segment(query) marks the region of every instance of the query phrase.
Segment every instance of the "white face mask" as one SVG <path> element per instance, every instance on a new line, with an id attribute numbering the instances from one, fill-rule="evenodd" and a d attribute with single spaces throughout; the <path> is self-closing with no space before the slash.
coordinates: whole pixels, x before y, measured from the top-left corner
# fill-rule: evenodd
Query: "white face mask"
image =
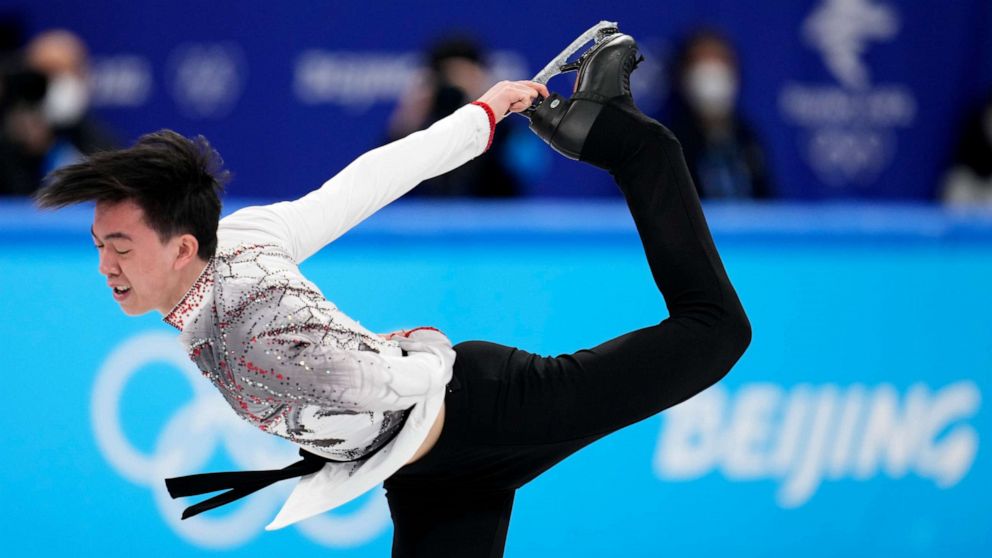
<path id="1" fill-rule="evenodd" d="M 53 126 L 70 126 L 80 121 L 84 115 L 88 106 L 89 94 L 86 82 L 72 74 L 61 74 L 51 78 L 42 106 L 46 120 Z"/>
<path id="2" fill-rule="evenodd" d="M 729 115 L 732 111 L 735 103 L 738 90 L 738 84 L 735 74 L 726 64 L 716 61 L 705 61 L 694 64 L 688 71 L 684 79 L 684 83 L 687 99 L 691 106 L 704 116 L 715 117 L 721 117 Z"/>

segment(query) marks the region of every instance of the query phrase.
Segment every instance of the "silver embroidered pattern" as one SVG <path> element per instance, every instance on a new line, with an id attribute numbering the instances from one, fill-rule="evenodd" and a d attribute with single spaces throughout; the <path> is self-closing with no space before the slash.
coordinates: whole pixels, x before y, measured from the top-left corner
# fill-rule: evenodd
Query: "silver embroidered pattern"
<path id="1" fill-rule="evenodd" d="M 332 305 L 315 286 L 300 275 L 292 258 L 277 245 L 257 244 L 219 251 L 165 321 L 182 330 L 190 357 L 240 416 L 258 428 L 342 460 L 358 459 L 378 449 L 402 427 L 406 411 L 370 411 L 365 403 L 388 399 L 389 367 L 370 366 L 361 355 L 375 355 L 394 344 L 364 329 Z"/>

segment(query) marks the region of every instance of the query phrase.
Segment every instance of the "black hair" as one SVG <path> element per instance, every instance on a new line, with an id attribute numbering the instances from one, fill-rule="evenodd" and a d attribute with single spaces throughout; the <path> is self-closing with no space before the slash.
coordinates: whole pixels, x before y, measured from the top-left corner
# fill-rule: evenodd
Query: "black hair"
<path id="1" fill-rule="evenodd" d="M 213 256 L 217 245 L 217 230 L 221 207 L 220 195 L 229 176 L 219 155 L 202 135 L 189 139 L 169 129 L 143 135 L 131 148 L 95 153 L 84 161 L 58 169 L 46 178 L 44 186 L 34 196 L 38 207 L 57 208 L 84 202 L 119 202 L 131 200 L 143 210 L 145 223 L 155 231 L 163 242 L 179 234 L 192 234 L 199 242 L 198 256 L 205 260 Z"/>
<path id="2" fill-rule="evenodd" d="M 428 65 L 435 73 L 439 72 L 443 63 L 448 60 L 455 58 L 466 59 L 481 65 L 483 61 L 482 49 L 474 38 L 466 34 L 451 34 L 438 39 L 428 47 L 426 56 Z"/>
<path id="3" fill-rule="evenodd" d="M 721 45 L 726 51 L 731 61 L 735 67 L 739 67 L 738 53 L 733 42 L 726 33 L 716 27 L 702 27 L 691 31 L 679 41 L 676 49 L 674 70 L 676 78 L 684 74 L 688 67 L 693 51 L 698 45 L 709 42 Z"/>

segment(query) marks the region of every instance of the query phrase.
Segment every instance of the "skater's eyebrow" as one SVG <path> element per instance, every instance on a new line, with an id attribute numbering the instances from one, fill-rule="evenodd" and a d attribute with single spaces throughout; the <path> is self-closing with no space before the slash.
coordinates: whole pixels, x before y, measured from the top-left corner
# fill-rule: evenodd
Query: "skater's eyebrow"
<path id="1" fill-rule="evenodd" d="M 133 240 L 130 236 L 124 233 L 120 232 L 116 232 L 106 235 L 102 240 L 118 239 L 129 240 Z M 90 231 L 93 238 L 99 240 L 99 237 L 95 233 L 92 225 Z"/>

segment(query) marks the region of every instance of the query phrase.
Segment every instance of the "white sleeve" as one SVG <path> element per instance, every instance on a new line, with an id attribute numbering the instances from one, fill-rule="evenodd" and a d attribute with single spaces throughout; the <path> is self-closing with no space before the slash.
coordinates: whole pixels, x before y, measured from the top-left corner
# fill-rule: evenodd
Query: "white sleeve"
<path id="1" fill-rule="evenodd" d="M 401 196 L 423 181 L 454 169 L 483 153 L 491 140 L 494 125 L 486 109 L 476 105 L 466 105 L 426 129 L 365 153 L 320 187 L 295 201 L 244 208 L 221 220 L 218 232 L 220 243 L 241 242 L 276 243 L 283 246 L 297 262 L 301 262 L 383 207 Z"/>

